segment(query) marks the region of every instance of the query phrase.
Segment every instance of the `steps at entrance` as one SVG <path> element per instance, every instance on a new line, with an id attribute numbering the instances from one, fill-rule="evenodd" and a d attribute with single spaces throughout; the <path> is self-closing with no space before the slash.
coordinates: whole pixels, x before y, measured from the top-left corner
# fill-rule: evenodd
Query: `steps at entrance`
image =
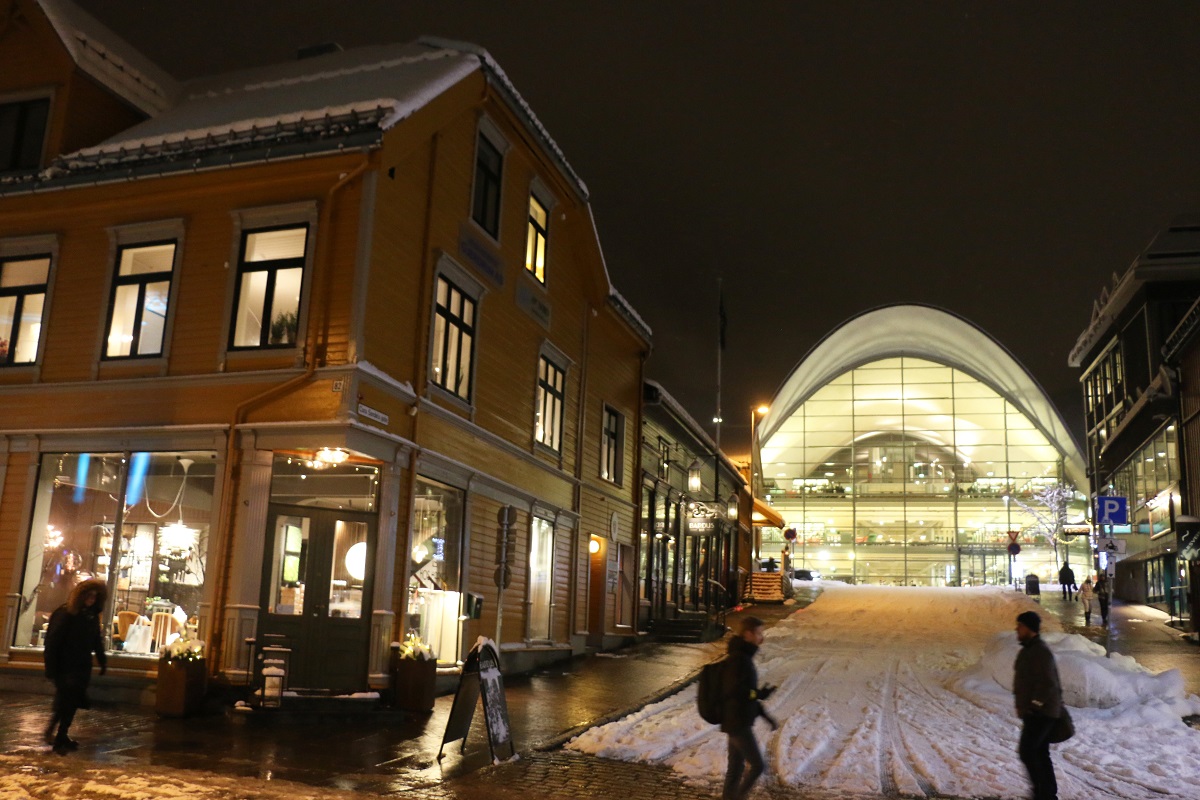
<path id="1" fill-rule="evenodd" d="M 724 631 L 718 631 L 710 624 L 706 615 L 687 615 L 674 618 L 656 619 L 650 620 L 648 624 L 649 631 L 657 641 L 667 643 L 697 643 L 711 641 L 724 635 Z"/>
<path id="2" fill-rule="evenodd" d="M 754 603 L 781 603 L 785 600 L 782 589 L 782 582 L 783 578 L 781 572 L 752 572 L 750 578 L 744 599 Z"/>

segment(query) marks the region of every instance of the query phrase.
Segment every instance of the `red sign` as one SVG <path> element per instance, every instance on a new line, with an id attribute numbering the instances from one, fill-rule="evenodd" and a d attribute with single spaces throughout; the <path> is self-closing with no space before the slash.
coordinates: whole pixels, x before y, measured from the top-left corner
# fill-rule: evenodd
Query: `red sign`
<path id="1" fill-rule="evenodd" d="M 1020 534 L 1020 531 L 1010 531 L 1006 533 L 1010 539 L 1010 542 L 1015 543 Z"/>
<path id="2" fill-rule="evenodd" d="M 1015 556 L 1021 552 L 1021 548 L 1019 544 L 1012 542 L 1008 547 L 1008 551 L 1010 555 Z"/>
<path id="3" fill-rule="evenodd" d="M 797 533 L 794 528 L 785 529 L 784 536 L 788 541 L 794 541 L 797 537 Z"/>

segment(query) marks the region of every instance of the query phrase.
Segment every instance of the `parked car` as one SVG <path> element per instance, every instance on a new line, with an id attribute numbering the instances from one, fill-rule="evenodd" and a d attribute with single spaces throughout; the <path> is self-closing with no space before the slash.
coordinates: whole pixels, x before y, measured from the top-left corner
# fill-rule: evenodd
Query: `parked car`
<path id="1" fill-rule="evenodd" d="M 820 573 L 809 569 L 796 569 L 793 573 L 793 580 L 810 581 L 820 578 Z"/>

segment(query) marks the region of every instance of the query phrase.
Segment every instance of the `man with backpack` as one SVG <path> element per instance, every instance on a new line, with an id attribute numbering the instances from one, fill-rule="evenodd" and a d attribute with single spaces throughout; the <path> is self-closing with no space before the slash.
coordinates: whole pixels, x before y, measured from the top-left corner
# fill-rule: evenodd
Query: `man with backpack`
<path id="1" fill-rule="evenodd" d="M 739 635 L 730 638 L 727 657 L 721 664 L 721 706 L 720 729 L 728 736 L 728 766 L 724 785 L 723 800 L 739 800 L 746 797 L 764 769 L 764 763 L 752 727 L 757 717 L 762 716 L 776 729 L 777 724 L 763 709 L 761 702 L 769 697 L 775 688 L 769 685 L 758 688 L 757 671 L 752 659 L 764 640 L 762 619 L 747 617 L 740 622 Z"/>

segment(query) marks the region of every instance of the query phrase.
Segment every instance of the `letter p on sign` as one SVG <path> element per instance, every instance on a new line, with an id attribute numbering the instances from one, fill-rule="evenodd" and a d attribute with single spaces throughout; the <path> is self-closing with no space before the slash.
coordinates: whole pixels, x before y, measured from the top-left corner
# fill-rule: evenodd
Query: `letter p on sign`
<path id="1" fill-rule="evenodd" d="M 1127 499 L 1123 497 L 1105 496 L 1098 496 L 1097 501 L 1097 523 L 1104 525 L 1128 525 Z"/>

